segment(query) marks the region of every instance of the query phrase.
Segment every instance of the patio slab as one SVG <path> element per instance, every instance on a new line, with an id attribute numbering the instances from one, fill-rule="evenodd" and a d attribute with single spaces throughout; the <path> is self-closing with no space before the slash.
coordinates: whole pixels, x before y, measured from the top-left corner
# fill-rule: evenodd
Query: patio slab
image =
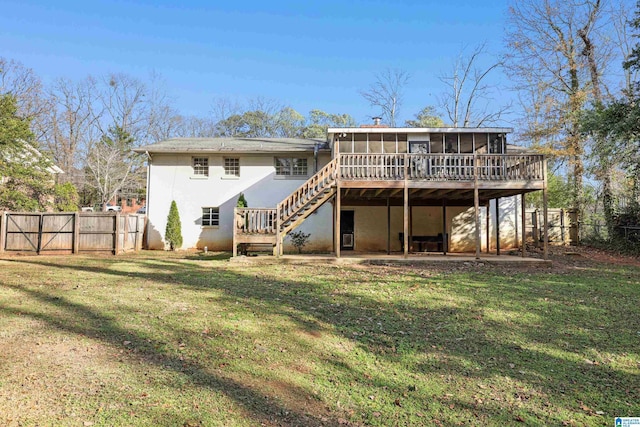
<path id="1" fill-rule="evenodd" d="M 406 258 L 401 254 L 350 253 L 345 255 L 344 252 L 339 259 L 332 254 L 287 254 L 278 258 L 268 255 L 231 257 L 230 262 L 239 263 L 276 263 L 299 264 L 337 264 L 341 265 L 360 264 L 432 264 L 455 263 L 486 264 L 508 266 L 552 266 L 552 261 L 538 258 L 508 255 L 483 254 L 478 258 L 469 254 L 435 254 L 429 253 L 411 254 Z"/>

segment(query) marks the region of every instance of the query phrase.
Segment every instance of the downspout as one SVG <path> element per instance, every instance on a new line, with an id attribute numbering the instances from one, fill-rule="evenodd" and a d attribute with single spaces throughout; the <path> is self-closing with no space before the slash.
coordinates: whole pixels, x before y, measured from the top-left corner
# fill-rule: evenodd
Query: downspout
<path id="1" fill-rule="evenodd" d="M 314 176 L 318 171 L 318 155 L 319 147 L 318 143 L 315 143 L 314 148 Z"/>
<path id="2" fill-rule="evenodd" d="M 147 171 L 147 179 L 146 200 L 146 204 L 145 202 L 146 210 L 145 214 L 146 218 L 146 233 L 144 244 L 145 242 L 145 248 L 149 249 L 148 240 L 150 233 L 149 209 L 150 193 L 150 187 L 151 165 L 152 157 L 148 151 L 144 151 L 148 158 Z"/>

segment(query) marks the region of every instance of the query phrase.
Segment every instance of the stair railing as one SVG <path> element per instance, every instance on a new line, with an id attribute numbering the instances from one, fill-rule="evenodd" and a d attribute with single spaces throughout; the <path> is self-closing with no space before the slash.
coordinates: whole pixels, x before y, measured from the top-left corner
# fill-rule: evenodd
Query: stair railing
<path id="1" fill-rule="evenodd" d="M 277 205 L 277 215 L 280 226 L 292 217 L 319 193 L 323 191 L 337 179 L 337 161 L 334 159 L 326 165 Z"/>

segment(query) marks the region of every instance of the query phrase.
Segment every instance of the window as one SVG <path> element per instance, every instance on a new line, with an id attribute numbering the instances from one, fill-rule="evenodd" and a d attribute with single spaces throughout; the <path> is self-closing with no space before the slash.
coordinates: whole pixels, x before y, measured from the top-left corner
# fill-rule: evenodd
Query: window
<path id="1" fill-rule="evenodd" d="M 194 176 L 200 176 L 205 177 L 209 176 L 209 163 L 207 157 L 192 157 L 193 172 Z"/>
<path id="2" fill-rule="evenodd" d="M 307 176 L 307 172 L 308 168 L 306 158 L 298 158 L 277 157 L 275 160 L 276 176 Z"/>
<path id="3" fill-rule="evenodd" d="M 219 207 L 206 207 L 202 209 L 202 227 L 209 226 L 219 226 Z"/>
<path id="4" fill-rule="evenodd" d="M 240 163 L 239 158 L 224 158 L 224 176 L 240 177 Z"/>

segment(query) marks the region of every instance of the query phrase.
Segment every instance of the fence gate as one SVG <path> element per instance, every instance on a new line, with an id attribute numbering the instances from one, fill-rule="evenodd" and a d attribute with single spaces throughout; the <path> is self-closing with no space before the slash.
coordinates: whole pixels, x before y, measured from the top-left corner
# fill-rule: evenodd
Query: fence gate
<path id="1" fill-rule="evenodd" d="M 75 216 L 73 213 L 59 214 L 35 213 L 6 213 L 4 217 L 5 226 L 3 250 L 9 251 L 30 252 L 40 253 L 44 251 L 72 251 L 73 247 Z"/>
<path id="2" fill-rule="evenodd" d="M 46 252 L 75 253 L 93 251 L 108 251 L 115 254 L 131 250 L 136 251 L 141 249 L 145 219 L 143 215 L 111 213 L 85 213 L 81 212 L 47 213 L 0 212 L 0 251 L 23 252 L 39 254 Z"/>

